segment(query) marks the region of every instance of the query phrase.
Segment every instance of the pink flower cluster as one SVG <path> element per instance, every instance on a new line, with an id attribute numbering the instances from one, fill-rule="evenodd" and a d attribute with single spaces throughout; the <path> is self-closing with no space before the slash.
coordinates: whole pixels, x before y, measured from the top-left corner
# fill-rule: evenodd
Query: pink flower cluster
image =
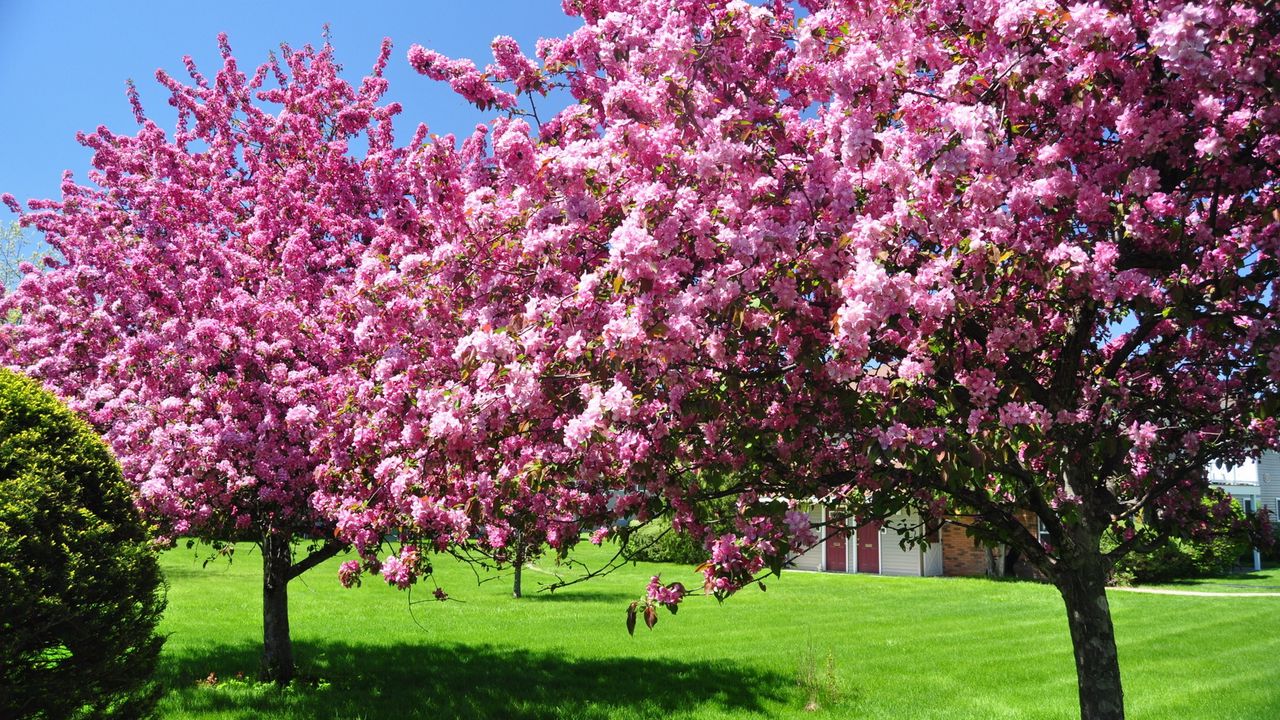
<path id="1" fill-rule="evenodd" d="M 677 582 L 668 585 L 661 582 L 660 577 L 655 575 L 647 586 L 646 595 L 650 601 L 667 606 L 673 606 L 679 604 L 683 599 L 686 592 L 683 585 Z"/>

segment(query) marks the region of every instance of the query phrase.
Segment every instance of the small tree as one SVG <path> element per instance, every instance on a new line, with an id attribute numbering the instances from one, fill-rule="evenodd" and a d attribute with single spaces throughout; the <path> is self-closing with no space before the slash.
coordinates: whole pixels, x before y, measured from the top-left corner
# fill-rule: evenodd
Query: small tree
<path id="1" fill-rule="evenodd" d="M 135 92 L 129 91 L 141 129 L 131 137 L 102 128 L 79 139 L 95 153 L 89 187 L 65 179 L 61 201 L 35 201 L 21 220 L 39 230 L 65 260 L 25 280 L 0 306 L 20 319 L 0 333 L 4 361 L 36 375 L 96 425 L 115 450 L 147 516 L 161 524 L 163 537 L 256 538 L 263 555 L 264 677 L 285 683 L 294 673 L 287 603 L 288 581 L 344 548 L 309 502 L 318 460 L 311 447 L 334 409 L 322 388 L 348 358 L 358 321 L 334 303 L 338 288 L 352 280 L 364 249 L 379 246 L 384 230 L 414 223 L 397 174 L 404 152 L 393 147 L 391 120 L 400 108 L 379 103 L 387 85 L 381 74 L 391 47 L 386 44 L 373 72 L 357 89 L 342 80 L 330 47 L 284 51 L 247 78 L 222 37 L 222 68 L 208 79 L 187 58 L 191 84 L 157 73 L 179 115 L 175 131 L 169 136 L 145 115 Z M 310 555 L 295 558 L 295 540 L 316 538 Z"/>
<path id="2" fill-rule="evenodd" d="M 155 631 L 165 604 L 156 552 L 133 504 L 130 489 L 109 450 L 88 425 L 31 380 L 0 369 L 0 716 L 16 718 L 136 718 L 148 714 L 159 694 L 151 678 L 163 640 Z"/>
<path id="3" fill-rule="evenodd" d="M 37 252 L 24 252 L 23 247 L 24 234 L 20 224 L 16 221 L 0 229 L 0 284 L 6 291 L 15 287 L 24 275 L 24 263 L 35 263 L 43 259 Z"/>
<path id="4" fill-rule="evenodd" d="M 21 249 L 22 231 L 20 223 L 14 222 L 9 225 L 0 229 L 0 285 L 7 289 L 15 286 L 22 276 L 20 265 L 26 259 L 22 257 Z"/>

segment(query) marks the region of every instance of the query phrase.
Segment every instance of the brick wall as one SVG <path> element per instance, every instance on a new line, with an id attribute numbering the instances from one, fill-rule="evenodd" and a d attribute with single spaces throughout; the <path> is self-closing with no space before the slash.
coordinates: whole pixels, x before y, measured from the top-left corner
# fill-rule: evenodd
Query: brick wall
<path id="1" fill-rule="evenodd" d="M 965 534 L 965 528 L 948 522 L 943 525 L 941 532 L 943 559 L 943 574 L 949 576 L 986 576 L 988 562 L 985 548 Z M 1002 561 L 1002 550 L 998 547 L 994 551 L 997 563 Z"/>
<path id="2" fill-rule="evenodd" d="M 986 549 L 976 541 L 965 534 L 965 528 L 947 521 L 943 526 L 941 533 L 943 554 L 943 574 L 950 576 L 983 576 L 988 574 L 990 566 Z M 1019 513 L 1019 520 L 1033 535 L 1037 534 L 1038 522 L 1036 516 L 1030 512 Z M 1038 577 L 1038 573 L 1023 561 L 1019 559 L 1014 568 L 1015 574 L 1021 577 Z M 1004 560 L 1004 546 L 997 546 L 990 551 L 996 568 L 1002 567 Z"/>

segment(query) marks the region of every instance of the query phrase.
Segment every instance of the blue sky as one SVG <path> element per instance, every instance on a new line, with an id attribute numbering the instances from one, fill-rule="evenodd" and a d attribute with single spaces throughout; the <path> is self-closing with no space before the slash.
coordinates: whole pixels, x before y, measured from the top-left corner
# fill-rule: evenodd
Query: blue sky
<path id="1" fill-rule="evenodd" d="M 137 82 L 147 112 L 166 128 L 173 127 L 165 91 L 154 80 L 155 69 L 163 68 L 176 77 L 186 78 L 181 57 L 189 53 L 209 75 L 219 66 L 216 34 L 226 31 L 240 66 L 249 72 L 283 41 L 295 46 L 322 43 L 322 27 L 328 22 L 337 56 L 350 80 L 359 80 L 373 64 L 382 38 L 390 37 L 395 45 L 387 75 L 392 85 L 388 98 L 404 104 L 398 134 L 407 140 L 417 122 L 426 122 L 434 133 L 464 133 L 488 118 L 467 106 L 444 85 L 415 74 L 405 61 L 405 52 L 415 42 L 452 56 L 474 58 L 479 66 L 490 60 L 489 42 L 496 34 L 512 35 L 531 56 L 538 37 L 565 35 L 581 22 L 563 15 L 559 0 L 479 0 L 472 2 L 429 0 L 386 2 L 249 2 L 242 0 L 173 3 L 0 0 L 0 84 L 6 101 L 0 115 L 0 193 L 10 192 L 20 200 L 58 197 L 62 171 L 69 168 L 84 182 L 91 155 L 75 141 L 75 132 L 103 125 L 130 135 L 137 129 L 124 91 L 127 78 Z M 0 222 L 10 222 L 15 216 L 0 206 Z"/>

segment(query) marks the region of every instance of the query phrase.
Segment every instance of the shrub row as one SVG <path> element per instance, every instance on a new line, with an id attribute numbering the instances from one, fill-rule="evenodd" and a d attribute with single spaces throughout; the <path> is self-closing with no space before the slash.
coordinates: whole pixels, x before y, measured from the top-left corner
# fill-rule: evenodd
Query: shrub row
<path id="1" fill-rule="evenodd" d="M 1193 541 L 1177 539 L 1170 539 L 1154 550 L 1146 553 L 1130 553 L 1123 558 L 1112 571 L 1113 579 L 1119 584 L 1144 584 L 1168 582 L 1175 580 L 1224 575 L 1236 569 L 1244 556 L 1250 552 L 1249 538 L 1242 533 L 1237 535 L 1224 535 L 1209 541 Z M 1102 550 L 1107 551 L 1116 544 L 1113 538 L 1104 538 Z"/>

